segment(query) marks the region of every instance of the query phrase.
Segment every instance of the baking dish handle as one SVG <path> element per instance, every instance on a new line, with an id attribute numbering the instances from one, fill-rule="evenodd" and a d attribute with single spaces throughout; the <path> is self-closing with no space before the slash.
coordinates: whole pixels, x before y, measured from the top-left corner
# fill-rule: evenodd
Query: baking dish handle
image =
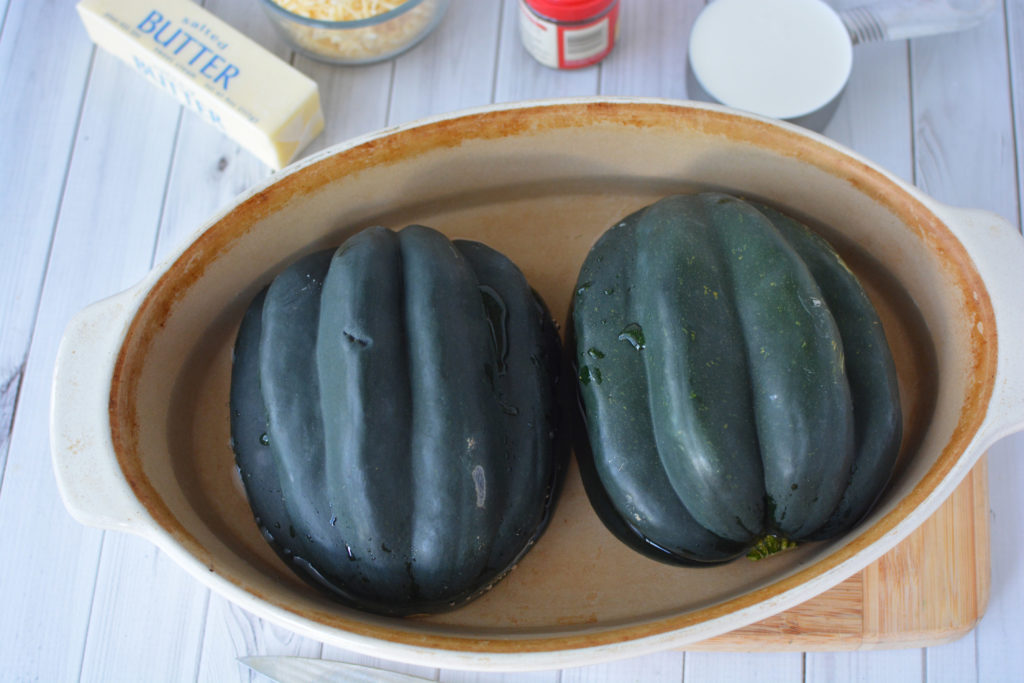
<path id="1" fill-rule="evenodd" d="M 1002 217 L 992 212 L 944 207 L 948 224 L 956 227 L 956 231 L 984 278 L 994 310 L 998 341 L 996 381 L 985 422 L 979 432 L 985 447 L 1008 435 L 1024 429 L 1024 354 L 1019 345 L 1024 336 L 1024 303 L 1021 299 L 1024 288 L 1024 238 L 1016 227 Z"/>
<path id="2" fill-rule="evenodd" d="M 51 394 L 50 431 L 51 457 L 61 498 L 72 517 L 88 526 L 132 531 L 140 528 L 139 521 L 147 514 L 134 494 L 118 464 L 113 445 L 109 415 L 110 388 L 116 359 L 122 338 L 143 291 L 139 286 L 91 305 L 75 315 L 67 326 L 58 351 Z"/>

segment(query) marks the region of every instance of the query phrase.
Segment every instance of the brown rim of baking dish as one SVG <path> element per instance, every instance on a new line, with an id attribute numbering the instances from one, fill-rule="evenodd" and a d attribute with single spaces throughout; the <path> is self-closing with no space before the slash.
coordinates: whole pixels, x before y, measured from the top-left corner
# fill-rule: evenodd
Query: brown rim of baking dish
<path id="1" fill-rule="evenodd" d="M 957 425 L 933 465 L 908 494 L 888 514 L 859 533 L 849 544 L 784 578 L 712 606 L 640 623 L 592 629 L 569 634 L 480 637 L 410 631 L 321 610 L 296 610 L 278 595 L 252 594 L 277 608 L 328 627 L 397 644 L 461 652 L 514 654 L 582 649 L 662 635 L 748 608 L 792 590 L 838 566 L 883 537 L 933 493 L 961 457 L 983 423 L 994 388 L 997 359 L 996 321 L 987 289 L 963 245 L 928 207 L 877 169 L 814 137 L 791 128 L 710 108 L 683 106 L 666 102 L 584 101 L 577 103 L 540 104 L 489 110 L 430 122 L 386 133 L 309 163 L 246 198 L 192 242 L 147 293 L 132 320 L 118 353 L 110 389 L 110 426 L 116 458 L 132 491 L 157 524 L 188 552 L 215 571 L 216 560 L 176 518 L 147 477 L 137 453 L 139 426 L 135 420 L 139 380 L 146 352 L 179 299 L 203 275 L 206 265 L 228 250 L 255 221 L 275 211 L 296 196 L 312 193 L 341 177 L 441 148 L 459 146 L 468 139 L 503 138 L 530 130 L 573 128 L 599 123 L 645 128 L 690 128 L 735 142 L 744 142 L 815 167 L 846 182 L 900 218 L 929 251 L 942 256 L 976 323 L 968 328 L 971 371 Z M 249 593 L 253 590 L 228 573 L 222 577 Z"/>

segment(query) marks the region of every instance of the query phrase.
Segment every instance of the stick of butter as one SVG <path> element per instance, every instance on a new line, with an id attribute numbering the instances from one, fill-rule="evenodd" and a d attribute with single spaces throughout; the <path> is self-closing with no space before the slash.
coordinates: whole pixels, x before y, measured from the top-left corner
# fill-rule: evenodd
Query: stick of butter
<path id="1" fill-rule="evenodd" d="M 87 31 L 94 42 L 134 68 L 152 82 L 175 96 L 180 102 L 245 147 L 275 170 L 287 164 L 324 128 L 317 84 L 190 0 L 82 0 L 76 5 Z"/>

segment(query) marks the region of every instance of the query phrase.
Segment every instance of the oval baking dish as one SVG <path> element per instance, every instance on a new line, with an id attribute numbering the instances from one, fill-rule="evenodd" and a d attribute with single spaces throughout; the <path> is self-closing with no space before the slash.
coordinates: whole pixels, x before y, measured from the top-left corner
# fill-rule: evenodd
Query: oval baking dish
<path id="1" fill-rule="evenodd" d="M 755 622 L 818 594 L 861 569 L 897 543 L 936 510 L 991 442 L 1020 427 L 1024 416 L 1024 356 L 1009 349 L 1024 331 L 1014 273 L 1024 256 L 1024 241 L 1008 222 L 989 213 L 949 209 L 833 142 L 810 132 L 712 106 L 673 101 L 601 98 L 500 105 L 439 117 L 365 136 L 316 155 L 243 195 L 133 289 L 81 311 L 65 333 L 55 374 L 51 435 L 55 470 L 65 505 L 84 524 L 130 531 L 150 540 L 205 584 L 248 610 L 316 639 L 379 656 L 438 667 L 507 670 L 563 667 L 686 645 Z M 596 237 L 622 217 L 670 193 L 716 188 L 767 202 L 818 227 L 857 272 L 879 311 L 896 358 L 905 423 L 904 444 L 893 480 L 871 516 L 840 540 L 810 544 L 756 564 L 743 559 L 713 570 L 672 567 L 645 558 L 616 541 L 592 512 L 573 468 L 547 533 L 506 579 L 478 600 L 451 613 L 406 619 L 371 616 L 332 603 L 297 579 L 262 539 L 237 480 L 228 434 L 228 392 L 232 342 L 246 306 L 256 292 L 295 257 L 339 243 L 365 225 L 429 224 L 451 237 L 481 240 L 513 259 L 564 327 L 579 266 Z"/>

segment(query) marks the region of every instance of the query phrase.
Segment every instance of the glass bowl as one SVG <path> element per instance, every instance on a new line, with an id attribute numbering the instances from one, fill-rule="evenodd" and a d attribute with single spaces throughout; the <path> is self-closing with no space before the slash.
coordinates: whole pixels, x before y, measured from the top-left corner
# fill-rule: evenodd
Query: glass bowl
<path id="1" fill-rule="evenodd" d="M 267 15 L 283 37 L 295 50 L 313 59 L 338 64 L 366 64 L 389 59 L 413 47 L 435 28 L 445 13 L 450 0 L 408 0 L 394 9 L 364 19 L 345 21 L 335 21 L 311 18 L 286 9 L 272 0 L 259 0 Z"/>

